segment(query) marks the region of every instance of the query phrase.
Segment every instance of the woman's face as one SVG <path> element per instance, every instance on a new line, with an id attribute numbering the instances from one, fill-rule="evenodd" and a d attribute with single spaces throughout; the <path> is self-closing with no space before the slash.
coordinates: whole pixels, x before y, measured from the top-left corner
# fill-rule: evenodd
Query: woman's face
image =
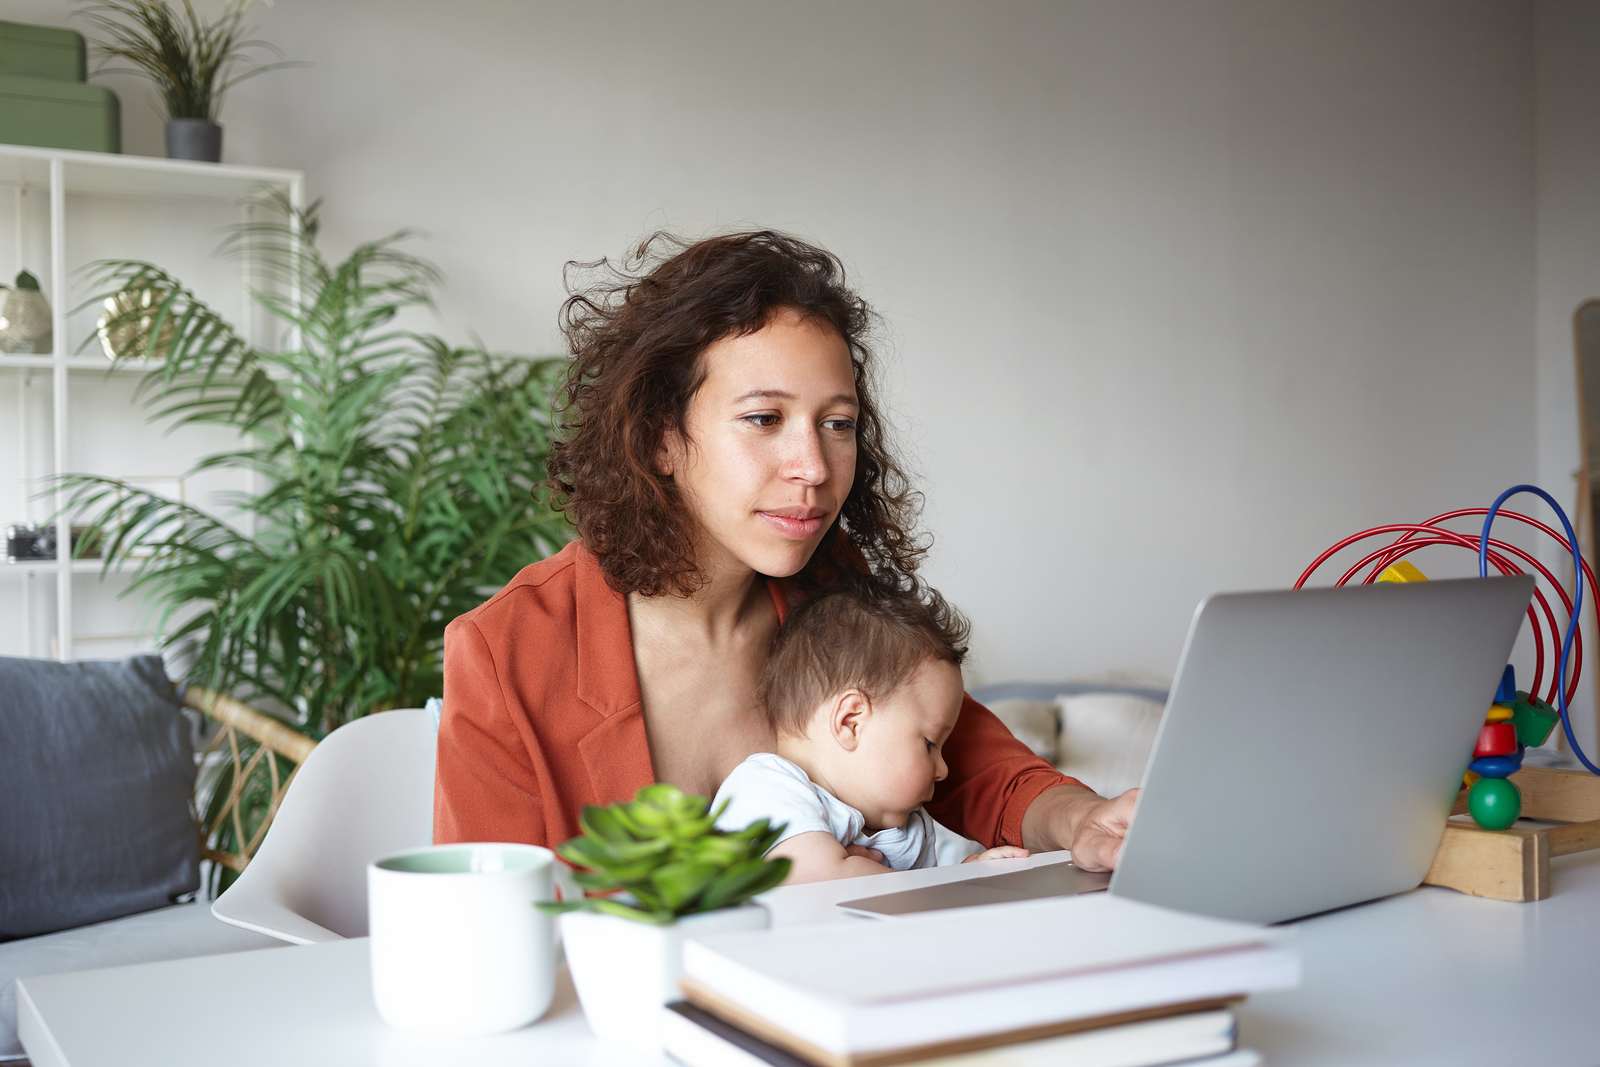
<path id="1" fill-rule="evenodd" d="M 751 571 L 778 577 L 793 575 L 805 566 L 851 490 L 856 462 L 856 422 L 859 412 L 848 346 L 830 324 L 781 311 L 760 331 L 716 341 L 703 352 L 705 380 L 687 408 L 687 434 L 668 433 L 662 460 L 692 509 L 701 531 L 698 562 L 708 577 L 741 576 Z"/>

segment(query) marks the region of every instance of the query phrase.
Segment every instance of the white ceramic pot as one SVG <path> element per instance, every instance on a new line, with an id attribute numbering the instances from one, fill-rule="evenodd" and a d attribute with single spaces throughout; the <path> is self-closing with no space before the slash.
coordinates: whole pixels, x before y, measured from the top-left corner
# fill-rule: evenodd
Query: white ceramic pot
<path id="1" fill-rule="evenodd" d="M 682 974 L 682 948 L 684 941 L 714 934 L 767 928 L 771 918 L 764 906 L 749 904 L 685 917 L 672 924 L 661 926 L 590 912 L 573 912 L 561 916 L 561 939 L 576 991 L 589 1024 L 600 1039 L 654 1050 L 660 1047 L 660 1006 L 683 998 L 677 983 Z"/>

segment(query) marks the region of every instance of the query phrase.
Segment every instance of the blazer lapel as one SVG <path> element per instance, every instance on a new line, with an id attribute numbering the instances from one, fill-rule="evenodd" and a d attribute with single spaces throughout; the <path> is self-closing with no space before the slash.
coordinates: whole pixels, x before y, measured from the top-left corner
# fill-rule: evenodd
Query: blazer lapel
<path id="1" fill-rule="evenodd" d="M 601 721 L 577 744 L 600 804 L 631 799 L 638 789 L 655 781 L 643 716 L 625 597 L 609 586 L 593 554 L 582 548 L 576 569 L 577 697 L 601 716 Z"/>

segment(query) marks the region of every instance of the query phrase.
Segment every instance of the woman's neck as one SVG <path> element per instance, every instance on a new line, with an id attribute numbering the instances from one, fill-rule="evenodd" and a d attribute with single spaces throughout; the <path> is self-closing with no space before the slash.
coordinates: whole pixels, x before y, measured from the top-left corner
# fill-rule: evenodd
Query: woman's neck
<path id="1" fill-rule="evenodd" d="M 730 568 L 724 567 L 703 576 L 708 580 L 688 596 L 666 595 L 646 598 L 629 594 L 630 613 L 644 612 L 677 631 L 695 633 L 714 644 L 731 635 L 748 617 L 752 609 L 762 609 L 762 599 L 769 595 L 759 575 L 748 567 Z"/>

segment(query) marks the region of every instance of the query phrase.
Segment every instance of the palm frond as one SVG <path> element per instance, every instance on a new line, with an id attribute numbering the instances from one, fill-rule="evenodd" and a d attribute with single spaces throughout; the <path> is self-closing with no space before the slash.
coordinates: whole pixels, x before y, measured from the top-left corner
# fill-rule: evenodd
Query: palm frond
<path id="1" fill-rule="evenodd" d="M 236 446 L 201 457 L 195 470 L 252 473 L 259 488 L 225 494 L 214 511 L 170 500 L 110 479 L 77 474 L 64 479 L 70 512 L 104 535 L 106 564 L 134 567 L 131 591 L 154 604 L 165 645 L 191 662 L 190 681 L 281 709 L 314 736 L 373 710 L 417 704 L 440 692 L 444 626 L 526 565 L 559 549 L 572 536 L 565 522 L 536 499 L 553 430 L 549 401 L 566 361 L 499 355 L 400 330 L 394 321 L 405 308 L 429 304 L 438 271 L 402 248 L 407 231 L 359 245 L 335 263 L 318 250 L 319 204 L 298 212 L 283 198 L 261 202 L 272 217 L 237 229 L 224 249 L 245 258 L 263 285 L 253 298 L 288 327 L 289 347 L 258 349 L 174 277 L 153 264 L 126 260 L 96 264 L 90 275 L 99 302 L 112 301 L 104 330 L 120 359 L 152 359 L 138 395 L 156 421 L 171 427 L 195 423 L 230 427 L 239 434 Z"/>

